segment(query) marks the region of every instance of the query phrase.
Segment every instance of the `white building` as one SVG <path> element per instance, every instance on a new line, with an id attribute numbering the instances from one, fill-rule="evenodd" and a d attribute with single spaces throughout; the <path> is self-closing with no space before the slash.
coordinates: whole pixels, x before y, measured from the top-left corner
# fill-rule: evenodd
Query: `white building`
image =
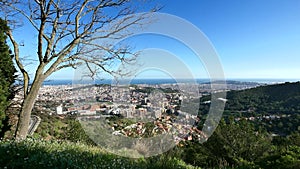
<path id="1" fill-rule="evenodd" d="M 58 105 L 60 106 L 56 107 L 56 112 L 58 115 L 62 115 L 63 113 L 63 109 L 62 105 Z"/>

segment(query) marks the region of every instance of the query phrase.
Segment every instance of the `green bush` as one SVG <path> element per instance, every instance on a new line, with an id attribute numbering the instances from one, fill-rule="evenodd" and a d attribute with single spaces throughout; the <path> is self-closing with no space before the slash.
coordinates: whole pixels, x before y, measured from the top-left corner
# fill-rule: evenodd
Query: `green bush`
<path id="1" fill-rule="evenodd" d="M 288 146 L 286 147 L 281 149 L 268 156 L 267 156 L 260 161 L 260 166 L 264 168 L 277 169 L 294 169 L 299 168 L 300 164 L 300 147 L 298 146 Z"/>
<path id="2" fill-rule="evenodd" d="M 123 168 L 121 169 L 159 168 L 190 168 L 190 169 L 195 168 L 190 165 L 186 165 L 183 161 L 178 159 L 164 156 L 164 158 L 129 159 L 111 154 L 104 151 L 101 148 L 93 146 L 88 146 L 81 143 L 77 143 L 54 141 L 49 141 L 33 139 L 30 138 L 22 142 L 10 141 L 0 141 L 0 168 L 28 168 L 32 169 L 39 168 L 47 169 L 60 168 L 64 169 L 67 168 L 77 169 L 93 168 L 102 169 L 100 168 L 109 169 L 116 169 Z"/>

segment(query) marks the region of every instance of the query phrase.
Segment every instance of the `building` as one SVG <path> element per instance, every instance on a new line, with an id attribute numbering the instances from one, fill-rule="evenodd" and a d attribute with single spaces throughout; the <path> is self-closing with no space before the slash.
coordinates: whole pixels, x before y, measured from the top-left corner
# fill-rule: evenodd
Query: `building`
<path id="1" fill-rule="evenodd" d="M 56 112 L 58 115 L 62 115 L 63 113 L 63 109 L 62 105 L 60 105 L 56 107 Z"/>

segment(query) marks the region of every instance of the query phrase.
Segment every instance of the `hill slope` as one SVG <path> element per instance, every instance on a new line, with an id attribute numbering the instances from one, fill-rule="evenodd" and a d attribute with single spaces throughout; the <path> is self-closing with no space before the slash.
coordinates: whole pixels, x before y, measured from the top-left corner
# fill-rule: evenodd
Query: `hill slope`
<path id="1" fill-rule="evenodd" d="M 300 113 L 300 82 L 293 83 L 287 83 L 271 85 L 263 86 L 258 87 L 244 90 L 236 91 L 231 91 L 227 92 L 227 100 L 225 108 L 225 113 L 232 113 L 251 112 L 267 114 L 283 114 L 281 113 L 287 114 Z M 205 97 L 201 98 L 200 111 L 205 115 L 210 105 L 204 104 L 206 100 L 210 100 L 210 96 Z"/>
<path id="2" fill-rule="evenodd" d="M 171 156 L 164 156 L 164 155 L 142 159 L 131 159 L 122 157 L 106 152 L 98 147 L 85 145 L 78 143 L 72 143 L 64 141 L 49 141 L 30 139 L 30 138 L 21 142 L 11 141 L 0 141 L 0 168 L 29 168 L 33 169 L 46 168 L 52 169 L 53 168 L 61 169 L 70 168 L 74 169 L 97 168 L 102 169 L 113 168 L 134 169 L 147 168 L 151 169 L 158 168 L 164 168 L 171 169 L 175 168 L 184 169 L 188 168 L 189 169 L 197 168 L 187 164 L 181 160 Z"/>
<path id="3" fill-rule="evenodd" d="M 264 86 L 259 87 L 241 91 L 231 91 L 227 93 L 227 97 L 228 101 L 225 108 L 226 110 L 237 111 L 235 110 L 242 111 L 254 111 L 258 113 L 271 113 L 269 114 L 278 113 L 296 113 L 300 112 L 300 82 L 294 83 L 288 83 L 272 85 Z"/>

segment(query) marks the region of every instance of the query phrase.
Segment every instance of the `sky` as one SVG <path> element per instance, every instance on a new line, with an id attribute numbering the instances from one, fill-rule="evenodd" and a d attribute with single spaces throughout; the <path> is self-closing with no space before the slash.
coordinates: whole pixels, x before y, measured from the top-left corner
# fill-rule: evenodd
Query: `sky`
<path id="1" fill-rule="evenodd" d="M 260 78 L 275 79 L 300 79 L 300 0 L 192 0 L 155 0 L 154 2 L 162 5 L 163 7 L 160 12 L 177 16 L 192 24 L 204 34 L 215 50 L 221 63 L 224 74 L 227 79 L 245 79 L 249 78 L 256 79 Z M 206 78 L 208 75 L 205 65 L 187 45 L 169 37 L 154 35 L 133 36 L 130 40 L 135 42 L 137 49 L 149 48 L 160 49 L 160 51 L 155 51 L 163 55 L 162 53 L 179 58 L 182 62 L 192 73 L 197 78 Z M 23 34 L 25 28 L 27 34 L 31 34 L 29 29 L 26 25 L 23 29 L 16 32 L 17 35 L 23 35 L 23 41 L 27 44 L 22 55 L 35 55 L 30 46 L 37 43 Z M 73 69 L 66 69 L 66 70 L 55 73 L 48 78 L 50 79 L 71 79 L 74 73 Z M 154 71 L 145 71 L 139 74 L 138 77 L 168 77 L 168 72 L 157 69 Z M 174 67 L 178 67 L 178 74 L 181 70 L 182 65 L 175 65 L 166 62 L 166 66 Z M 178 25 L 177 29 L 186 31 L 184 26 Z M 198 38 L 193 41 L 197 42 Z"/>
<path id="2" fill-rule="evenodd" d="M 300 0 L 289 0 L 285 1 L 279 0 L 197 0 L 185 1 L 175 0 L 171 3 L 167 3 L 162 11 L 168 13 L 184 18 L 199 28 L 208 38 L 214 46 L 218 54 L 224 70 L 226 78 L 291 78 L 300 79 Z"/>

